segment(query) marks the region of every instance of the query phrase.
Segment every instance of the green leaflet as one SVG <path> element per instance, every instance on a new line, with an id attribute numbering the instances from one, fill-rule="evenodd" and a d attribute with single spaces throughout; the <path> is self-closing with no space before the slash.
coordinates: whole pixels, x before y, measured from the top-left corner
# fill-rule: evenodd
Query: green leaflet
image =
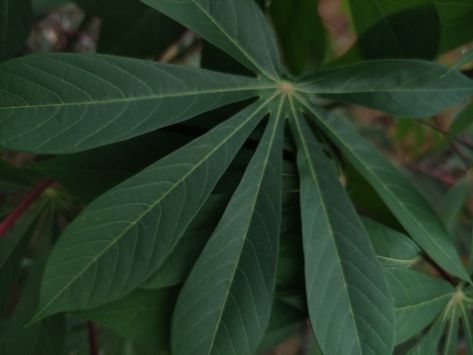
<path id="1" fill-rule="evenodd" d="M 323 353 L 332 355 L 343 354 L 390 354 L 393 346 L 393 312 L 387 284 L 367 235 L 338 179 L 333 167 L 316 141 L 302 115 L 294 112 L 291 122 L 291 129 L 298 148 L 297 158 L 300 180 L 300 192 L 307 301 L 312 328 Z"/>
<path id="2" fill-rule="evenodd" d="M 362 218 L 363 225 L 368 233 L 371 242 L 379 260 L 385 266 L 409 267 L 419 258 L 420 250 L 418 246 L 406 235 L 368 218 Z"/>
<path id="3" fill-rule="evenodd" d="M 406 355 L 418 355 L 435 354 L 439 343 L 442 337 L 443 332 L 446 324 L 446 319 L 443 317 L 439 317 L 433 324 L 430 328 L 425 336 L 412 348 L 409 351 Z"/>
<path id="4" fill-rule="evenodd" d="M 440 21 L 433 0 L 399 0 L 395 1 L 387 0 L 349 0 L 350 8 L 355 27 L 359 36 L 358 45 L 365 56 L 369 58 L 396 58 L 401 57 L 432 58 L 436 55 L 440 40 Z"/>
<path id="5" fill-rule="evenodd" d="M 150 345 L 155 352 L 169 349 L 169 332 L 171 317 L 178 291 L 175 287 L 161 290 L 136 290 L 123 298 L 100 307 L 89 310 L 83 313 L 86 317 L 95 321 L 101 326 L 110 329 L 123 336 L 139 343 Z"/>
<path id="6" fill-rule="evenodd" d="M 0 145 L 7 148 L 42 153 L 70 153 L 120 141 L 189 119 L 199 114 L 232 102 L 255 96 L 270 85 L 255 79 L 228 75 L 187 67 L 161 64 L 148 61 L 101 55 L 46 54 L 24 57 L 6 62 L 0 66 Z"/>
<path id="7" fill-rule="evenodd" d="M 390 268 L 385 270 L 386 275 L 393 299 L 395 312 L 396 343 L 400 343 L 415 335 L 432 322 L 443 310 L 456 291 L 454 287 L 441 279 L 432 277 L 422 273 L 407 269 Z"/>
<path id="8" fill-rule="evenodd" d="M 438 204 L 438 213 L 449 232 L 453 234 L 457 225 L 463 208 L 465 203 L 468 199 L 473 191 L 473 175 L 471 176 L 467 173 L 464 177 L 457 181 L 455 185 L 449 188 Z"/>
<path id="9" fill-rule="evenodd" d="M 36 319 L 61 311 L 86 309 L 96 307 L 119 298 L 136 288 L 155 272 L 173 250 L 181 237 L 248 136 L 266 112 L 268 101 L 258 101 L 202 136 L 152 165 L 143 171 L 115 187 L 90 204 L 67 228 L 56 245 L 50 257 L 42 285 L 41 300 Z"/>
<path id="10" fill-rule="evenodd" d="M 320 95 L 327 98 L 366 106 L 396 116 L 424 117 L 434 114 L 455 104 L 473 94 L 473 81 L 456 71 L 442 65 L 418 60 L 375 60 L 325 70 L 303 79 L 299 86 L 301 92 Z"/>
<path id="11" fill-rule="evenodd" d="M 455 118 L 449 129 L 447 136 L 448 140 L 451 141 L 459 134 L 466 134 L 473 125 L 473 119 L 472 121 L 473 113 L 473 103 L 468 104 Z"/>
<path id="12" fill-rule="evenodd" d="M 29 34 L 33 17 L 30 0 L 0 0 L 0 61 L 11 58 L 19 54 L 25 45 L 26 40 Z"/>
<path id="13" fill-rule="evenodd" d="M 284 72 L 274 35 L 262 12 L 254 0 L 183 0 L 179 1 L 171 0 L 140 0 L 143 2 L 179 22 L 200 35 L 205 39 L 221 49 L 253 71 L 260 74 L 269 79 L 276 80 L 281 72 Z"/>
<path id="14" fill-rule="evenodd" d="M 448 272 L 465 280 L 469 279 L 451 239 L 442 223 L 431 207 L 415 188 L 410 184 L 406 177 L 400 174 L 392 164 L 386 160 L 382 155 L 360 136 L 351 125 L 340 117 L 318 108 L 301 98 L 304 105 L 311 113 L 320 128 L 329 136 L 350 162 L 371 185 L 412 238 L 431 257 Z"/>
<path id="15" fill-rule="evenodd" d="M 173 318 L 172 327 L 172 352 L 177 355 L 192 354 L 251 354 L 256 350 L 266 330 L 270 317 L 276 278 L 276 266 L 281 215 L 283 129 L 284 131 L 284 96 L 269 121 L 258 147 L 213 234 L 194 266 L 180 293 Z"/>
<path id="16" fill-rule="evenodd" d="M 458 306 L 455 306 L 450 315 L 450 318 L 448 331 L 445 344 L 444 343 L 443 355 L 454 355 L 458 354 L 458 326 L 459 328 Z"/>
<path id="17" fill-rule="evenodd" d="M 459 304 L 462 320 L 462 321 L 464 332 L 466 343 L 467 351 L 466 355 L 473 355 L 473 316 L 471 312 L 465 305 L 466 304 Z"/>

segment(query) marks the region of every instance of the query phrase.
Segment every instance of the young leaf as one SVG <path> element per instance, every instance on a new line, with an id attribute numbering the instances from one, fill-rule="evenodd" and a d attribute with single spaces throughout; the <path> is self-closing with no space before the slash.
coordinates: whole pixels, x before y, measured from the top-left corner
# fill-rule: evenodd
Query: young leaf
<path id="1" fill-rule="evenodd" d="M 168 65 L 140 60 L 101 55 L 47 54 L 26 57 L 0 64 L 0 89 L 3 93 L 0 102 L 0 146 L 39 153 L 69 153 L 117 142 L 186 120 L 206 111 L 237 101 L 257 95 L 258 90 L 267 88 L 268 84 L 254 79 L 217 73 L 188 67 Z"/>
<path id="2" fill-rule="evenodd" d="M 311 113 L 316 122 L 333 141 L 342 152 L 342 153 L 376 191 L 387 206 L 414 240 L 420 246 L 440 265 L 448 272 L 465 280 L 469 279 L 451 239 L 442 223 L 429 204 L 423 197 L 395 167 L 391 164 L 373 147 L 361 137 L 351 125 L 340 117 L 309 104 L 305 99 L 300 98 L 304 105 Z"/>
<path id="3" fill-rule="evenodd" d="M 378 258 L 384 266 L 409 267 L 419 258 L 420 250 L 416 244 L 409 237 L 402 233 L 367 218 L 363 218 L 362 221 L 371 241 Z"/>
<path id="4" fill-rule="evenodd" d="M 95 321 L 100 325 L 139 343 L 150 345 L 156 353 L 165 350 L 169 350 L 169 332 L 171 317 L 178 291 L 175 287 L 161 290 L 136 290 L 123 298 L 100 307 L 89 310 L 83 313 L 87 317 Z"/>
<path id="5" fill-rule="evenodd" d="M 156 9 L 200 35 L 205 39 L 221 49 L 253 71 L 260 74 L 269 79 L 276 80 L 283 71 L 274 35 L 262 12 L 254 0 L 221 0 L 217 1 L 207 0 L 140 0 L 146 4 Z"/>
<path id="6" fill-rule="evenodd" d="M 282 182 L 282 156 L 284 124 L 283 110 L 284 98 L 282 98 L 280 104 L 271 117 L 256 151 L 212 236 L 195 264 L 180 293 L 173 318 L 171 335 L 172 351 L 177 355 L 198 353 L 247 354 L 253 353 L 257 348 L 266 330 L 270 317 L 276 278 L 276 266 L 280 225 Z"/>
<path id="7" fill-rule="evenodd" d="M 441 312 L 455 293 L 455 288 L 441 279 L 432 277 L 409 269 L 389 268 L 385 272 L 394 302 L 395 312 L 396 343 L 400 343 L 415 335 L 433 321 Z"/>
<path id="8" fill-rule="evenodd" d="M 0 0 L 0 61 L 11 58 L 19 54 L 25 45 L 28 36 L 30 32 L 31 25 L 33 18 L 31 4 L 31 0 Z"/>
<path id="9" fill-rule="evenodd" d="M 303 80 L 300 85 L 300 90 L 309 94 L 321 95 L 327 98 L 365 106 L 397 116 L 425 117 L 439 112 L 455 104 L 473 94 L 473 81 L 456 71 L 448 71 L 447 67 L 434 63 L 417 60 L 378 60 L 376 61 L 369 61 L 322 71 Z"/>
<path id="10" fill-rule="evenodd" d="M 412 57 L 429 59 L 436 55 L 440 40 L 440 20 L 432 0 L 402 0 L 398 1 L 384 0 L 349 0 L 350 8 L 355 27 L 360 38 L 359 46 L 366 57 L 371 58 L 395 58 L 402 57 L 407 58 Z"/>
<path id="11" fill-rule="evenodd" d="M 388 287 L 380 266 L 365 231 L 337 177 L 333 167 L 320 148 L 303 116 L 294 113 L 291 122 L 291 130 L 297 144 L 298 153 L 297 158 L 300 180 L 300 191 L 307 300 L 312 329 L 324 354 L 391 354 L 393 343 L 393 312 Z"/>
<path id="12" fill-rule="evenodd" d="M 444 317 L 440 316 L 433 324 L 430 328 L 425 336 L 412 348 L 409 351 L 406 355 L 418 355 L 435 354 L 439 343 L 442 337 L 443 332 L 446 324 L 446 320 Z"/>
<path id="13" fill-rule="evenodd" d="M 92 203 L 68 226 L 56 245 L 50 257 L 42 285 L 41 300 L 36 319 L 64 310 L 78 310 L 96 307 L 122 297 L 140 285 L 156 271 L 174 249 L 181 237 L 248 136 L 266 112 L 267 101 L 258 101 L 202 136 L 152 165 L 143 171 L 107 192 Z"/>

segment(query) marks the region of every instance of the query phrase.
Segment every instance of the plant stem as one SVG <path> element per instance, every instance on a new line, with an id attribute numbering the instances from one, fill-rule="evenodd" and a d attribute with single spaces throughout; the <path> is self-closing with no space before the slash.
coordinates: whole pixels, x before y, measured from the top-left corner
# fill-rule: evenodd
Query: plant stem
<path id="1" fill-rule="evenodd" d="M 88 320 L 87 325 L 89 336 L 89 341 L 90 355 L 99 355 L 98 339 L 97 330 L 95 323 L 93 321 L 89 321 Z"/>
<path id="2" fill-rule="evenodd" d="M 5 234 L 15 223 L 24 213 L 28 208 L 42 193 L 42 192 L 54 182 L 51 178 L 47 178 L 42 180 L 34 187 L 32 191 L 25 195 L 23 198 L 11 213 L 3 219 L 3 220 L 0 224 L 0 238 L 4 236 Z"/>

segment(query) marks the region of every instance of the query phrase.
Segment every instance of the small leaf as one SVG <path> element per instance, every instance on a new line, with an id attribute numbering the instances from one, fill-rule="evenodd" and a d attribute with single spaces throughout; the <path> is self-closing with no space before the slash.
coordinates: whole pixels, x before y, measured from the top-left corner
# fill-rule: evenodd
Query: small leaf
<path id="1" fill-rule="evenodd" d="M 70 153 L 125 140 L 148 132 L 186 120 L 206 111 L 237 101 L 257 95 L 259 89 L 267 88 L 268 84 L 254 79 L 228 75 L 187 67 L 169 65 L 140 60 L 101 55 L 46 54 L 25 57 L 0 64 L 0 89 L 3 93 L 0 99 L 0 146 L 12 149 L 43 153 Z"/>
<path id="2" fill-rule="evenodd" d="M 120 299 L 100 307 L 89 310 L 83 313 L 87 317 L 95 321 L 100 325 L 113 331 L 133 341 L 151 346 L 156 353 L 165 350 L 169 350 L 169 332 L 171 317 L 175 302 L 178 293 L 176 288 L 169 288 L 158 290 L 137 290 Z"/>
<path id="3" fill-rule="evenodd" d="M 207 0 L 184 0 L 180 1 L 168 0 L 140 0 L 143 2 L 170 17 L 198 34 L 208 41 L 239 61 L 251 70 L 264 76 L 269 79 L 276 80 L 279 73 L 283 72 L 280 57 L 274 35 L 262 12 L 254 0 L 221 0 L 217 1 Z"/>
<path id="4" fill-rule="evenodd" d="M 379 260 L 385 266 L 410 267 L 419 257 L 420 250 L 418 247 L 409 237 L 402 233 L 367 218 L 363 218 L 362 221 Z"/>
<path id="5" fill-rule="evenodd" d="M 372 146 L 362 138 L 350 124 L 336 115 L 318 108 L 301 98 L 304 105 L 312 115 L 318 125 L 332 140 L 341 151 L 344 156 L 372 186 L 387 206 L 414 240 L 428 255 L 448 272 L 465 280 L 470 280 L 462 264 L 451 238 L 440 220 L 426 200 L 394 166 L 389 162 Z"/>
<path id="6" fill-rule="evenodd" d="M 185 231 L 246 139 L 265 113 L 267 102 L 258 101 L 202 136 L 150 166 L 146 169 L 112 189 L 89 205 L 68 227 L 56 244 L 50 257 L 42 285 L 41 300 L 36 319 L 61 311 L 93 308 L 122 297 L 140 285 L 158 269 L 174 249 Z"/>
<path id="7" fill-rule="evenodd" d="M 379 60 L 375 61 L 366 61 L 361 63 L 325 70 L 304 79 L 300 85 L 300 90 L 305 93 L 320 95 L 326 98 L 365 106 L 397 116 L 425 117 L 439 112 L 455 104 L 473 94 L 473 81 L 456 71 L 448 71 L 447 67 L 434 63 L 417 60 Z"/>
<path id="8" fill-rule="evenodd" d="M 176 355 L 221 353 L 226 354 L 251 354 L 256 350 L 264 334 L 270 318 L 276 279 L 276 267 L 280 226 L 282 182 L 282 157 L 284 122 L 282 109 L 284 100 L 282 98 L 279 107 L 275 108 L 256 151 L 212 236 L 198 259 L 185 283 L 179 296 L 173 318 L 171 335 L 172 343 L 172 350 Z"/>
<path id="9" fill-rule="evenodd" d="M 433 321 L 442 311 L 455 293 L 455 288 L 443 280 L 426 275 L 422 273 L 407 269 L 390 268 L 385 270 L 386 275 L 393 299 L 395 312 L 396 343 L 400 343 L 415 335 Z"/>
<path id="10" fill-rule="evenodd" d="M 303 117 L 294 112 L 291 122 L 291 130 L 297 145 L 298 154 L 297 158 L 300 180 L 300 191 L 307 303 L 313 331 L 324 354 L 391 354 L 393 343 L 393 312 L 388 287 L 380 266 L 365 231 L 337 177 L 333 167 L 316 141 Z"/>
<path id="11" fill-rule="evenodd" d="M 0 0 L 0 61 L 11 58 L 19 54 L 25 45 L 27 37 L 29 35 L 33 18 L 31 4 L 30 0 Z"/>

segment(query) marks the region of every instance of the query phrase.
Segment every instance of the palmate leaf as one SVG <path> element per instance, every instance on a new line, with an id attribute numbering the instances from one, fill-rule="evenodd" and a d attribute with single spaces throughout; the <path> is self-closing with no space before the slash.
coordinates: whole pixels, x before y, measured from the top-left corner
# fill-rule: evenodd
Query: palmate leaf
<path id="1" fill-rule="evenodd" d="M 455 288 L 443 280 L 426 275 L 409 269 L 390 268 L 385 270 L 386 275 L 390 288 L 394 303 L 395 314 L 396 344 L 404 341 L 415 335 L 420 331 L 431 323 L 442 311 L 455 293 Z"/>
<path id="2" fill-rule="evenodd" d="M 398 116 L 425 117 L 434 114 L 455 104 L 473 94 L 473 81 L 456 71 L 435 63 L 417 60 L 378 60 L 376 61 L 366 61 L 361 63 L 325 70 L 303 79 L 299 87 L 301 92 L 320 95 L 327 98 L 365 106 Z"/>
<path id="3" fill-rule="evenodd" d="M 176 246 L 180 238 L 208 197 L 233 158 L 266 111 L 268 100 L 254 103 L 217 127 L 112 189 L 90 204 L 86 210 L 70 224 L 56 245 L 49 260 L 42 285 L 41 300 L 36 319 L 60 311 L 85 309 L 99 306 L 119 298 L 136 288 L 155 272 Z"/>
<path id="4" fill-rule="evenodd" d="M 469 279 L 451 239 L 442 223 L 429 204 L 409 182 L 406 177 L 402 176 L 381 154 L 360 136 L 350 124 L 334 114 L 328 112 L 311 104 L 306 99 L 301 99 L 304 105 L 320 127 L 332 140 L 350 162 L 371 185 L 376 191 L 387 206 L 414 240 L 431 257 L 448 272 L 465 280 Z"/>
<path id="5" fill-rule="evenodd" d="M 0 145 L 7 148 L 40 153 L 70 153 L 128 139 L 162 127 L 180 122 L 217 107 L 257 95 L 259 90 L 274 86 L 255 79 L 216 73 L 199 69 L 155 63 L 148 61 L 101 55 L 45 54 L 16 59 L 0 64 Z"/>
<path id="6" fill-rule="evenodd" d="M 196 262 L 180 293 L 173 318 L 172 331 L 172 351 L 176 354 L 250 354 L 256 350 L 269 322 L 275 285 L 282 198 L 282 157 L 284 118 L 283 106 L 285 101 L 283 97 L 277 108 L 273 108 L 272 116 L 267 126 L 256 151 L 241 181 L 209 241 Z"/>
<path id="7" fill-rule="evenodd" d="M 333 168 L 316 141 L 309 127 L 302 116 L 294 111 L 291 123 L 291 130 L 297 143 L 302 223 L 307 301 L 311 323 L 319 345 L 325 354 L 391 354 L 393 343 L 393 314 L 388 287 L 367 235 L 337 177 Z"/>
<path id="8" fill-rule="evenodd" d="M 269 79 L 276 79 L 283 70 L 274 34 L 260 9 L 253 0 L 187 0 L 183 1 L 167 0 L 140 0 L 143 2 L 179 22 L 200 35 L 205 39 L 230 55 L 251 70 Z"/>

